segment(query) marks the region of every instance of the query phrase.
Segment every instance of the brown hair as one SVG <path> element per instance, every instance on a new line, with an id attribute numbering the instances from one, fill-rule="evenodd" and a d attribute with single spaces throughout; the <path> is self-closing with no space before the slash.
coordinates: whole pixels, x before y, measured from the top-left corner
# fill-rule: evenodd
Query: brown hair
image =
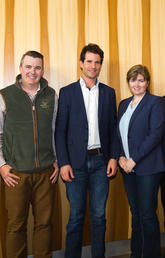
<path id="1" fill-rule="evenodd" d="M 83 63 L 84 62 L 86 53 L 89 52 L 96 54 L 98 54 L 100 56 L 101 60 L 100 63 L 101 61 L 101 65 L 102 64 L 104 57 L 104 53 L 102 49 L 96 44 L 93 44 L 91 43 L 87 45 L 83 47 L 83 48 L 80 55 L 80 59 Z"/>
<path id="2" fill-rule="evenodd" d="M 149 85 L 150 81 L 150 74 L 147 67 L 140 64 L 139 65 L 135 65 L 128 70 L 126 79 L 129 84 L 130 79 L 136 79 L 139 73 L 140 74 L 144 77 L 144 80 L 148 82 Z"/>
<path id="3" fill-rule="evenodd" d="M 42 65 L 44 69 L 44 58 L 42 54 L 36 51 L 30 51 L 32 50 L 28 51 L 24 54 L 23 55 L 20 62 L 20 66 L 22 66 L 24 58 L 26 57 L 24 56 L 30 56 L 34 58 L 40 58 L 42 61 Z"/>

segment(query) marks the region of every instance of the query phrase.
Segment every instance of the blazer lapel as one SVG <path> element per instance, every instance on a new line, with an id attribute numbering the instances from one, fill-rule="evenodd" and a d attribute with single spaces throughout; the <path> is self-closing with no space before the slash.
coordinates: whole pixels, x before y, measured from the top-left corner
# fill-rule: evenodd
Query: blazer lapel
<path id="1" fill-rule="evenodd" d="M 131 98 L 126 99 L 122 104 L 120 108 L 120 112 L 118 114 L 118 121 L 120 122 L 121 117 L 122 117 L 126 110 L 129 104 L 132 100 L 133 97 L 129 97 Z"/>
<path id="2" fill-rule="evenodd" d="M 99 83 L 99 92 L 98 107 L 98 115 L 99 123 L 101 118 L 101 113 L 103 104 L 104 96 L 104 90 L 102 86 L 101 88 L 101 83 Z"/>
<path id="3" fill-rule="evenodd" d="M 76 104 L 80 106 L 80 110 L 82 111 L 82 115 L 84 119 L 87 123 L 87 116 L 85 106 L 84 100 L 80 84 L 79 79 L 76 84 L 75 82 L 75 97 L 74 101 L 75 101 L 78 103 Z"/>
<path id="4" fill-rule="evenodd" d="M 139 113 L 143 108 L 147 101 L 149 93 L 147 91 L 145 95 L 146 96 L 144 96 L 133 113 L 130 120 L 129 127 L 129 131 L 134 120 Z"/>

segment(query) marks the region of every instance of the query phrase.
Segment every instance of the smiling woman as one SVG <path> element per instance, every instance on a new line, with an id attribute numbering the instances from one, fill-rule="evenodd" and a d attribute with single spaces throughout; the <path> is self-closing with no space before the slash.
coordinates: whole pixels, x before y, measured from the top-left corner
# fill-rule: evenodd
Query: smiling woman
<path id="1" fill-rule="evenodd" d="M 130 89 L 133 95 L 133 98 L 131 106 L 133 107 L 136 104 L 142 99 L 146 92 L 148 85 L 149 87 L 150 81 L 150 75 L 148 71 L 147 67 L 140 65 L 136 65 L 129 69 L 129 70 L 127 73 L 127 81 Z"/>
<path id="2" fill-rule="evenodd" d="M 143 97 L 146 92 L 146 90 L 148 86 L 148 82 L 145 80 L 143 75 L 139 74 L 138 74 L 136 79 L 130 79 L 129 84 L 130 89 L 134 96 L 134 98 L 137 97 Z"/>
<path id="3" fill-rule="evenodd" d="M 150 75 L 146 66 L 139 65 L 134 65 L 127 73 L 127 81 L 133 96 L 120 102 L 118 114 L 118 134 L 120 145 L 120 154 L 119 163 L 123 177 L 125 187 L 132 215 L 132 226 L 131 249 L 131 256 L 135 257 L 160 258 L 160 234 L 159 223 L 156 212 L 157 204 L 157 198 L 159 185 L 162 174 L 165 170 L 165 162 L 163 150 L 163 139 L 165 119 L 165 115 L 164 104 L 162 98 L 151 94 L 146 90 L 150 82 Z"/>

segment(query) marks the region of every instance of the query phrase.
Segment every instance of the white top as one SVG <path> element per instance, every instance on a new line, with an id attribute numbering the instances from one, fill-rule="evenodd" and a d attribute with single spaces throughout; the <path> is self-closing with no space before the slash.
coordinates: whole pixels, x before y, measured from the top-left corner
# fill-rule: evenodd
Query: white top
<path id="1" fill-rule="evenodd" d="M 89 89 L 86 85 L 84 80 L 80 76 L 80 83 L 84 101 L 87 116 L 88 124 L 88 133 L 89 131 L 88 138 L 88 145 L 87 149 L 91 149 L 100 148 L 101 146 L 99 133 L 98 114 L 98 108 L 99 90 L 99 81 L 97 80 L 95 85 L 91 88 Z"/>
<path id="2" fill-rule="evenodd" d="M 7 163 L 5 161 L 4 159 L 2 150 L 3 136 L 3 129 L 4 123 L 6 112 L 6 108 L 4 100 L 1 94 L 0 95 L 0 167 Z M 55 132 L 55 122 L 57 113 L 58 103 L 58 98 L 56 92 L 55 95 L 55 101 L 53 117 L 52 122 L 52 144 L 55 157 L 56 157 L 55 146 L 54 134 Z M 40 84 L 34 96 L 32 96 L 28 93 L 27 93 L 31 100 L 33 102 L 35 98 L 37 93 L 40 89 Z"/>
<path id="3" fill-rule="evenodd" d="M 136 104 L 132 107 L 131 108 L 132 101 L 131 101 L 128 106 L 127 109 L 121 118 L 119 124 L 119 128 L 122 141 L 123 148 L 125 153 L 126 158 L 128 159 L 130 158 L 128 142 L 128 132 L 130 120 L 132 116 L 132 115 L 136 108 L 138 104 L 138 103 Z"/>

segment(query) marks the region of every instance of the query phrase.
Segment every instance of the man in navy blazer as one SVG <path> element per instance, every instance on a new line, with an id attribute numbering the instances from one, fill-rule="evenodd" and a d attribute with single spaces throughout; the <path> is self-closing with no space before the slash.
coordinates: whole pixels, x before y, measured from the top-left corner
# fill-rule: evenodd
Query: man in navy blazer
<path id="1" fill-rule="evenodd" d="M 105 242 L 104 244 L 106 226 L 105 213 L 105 209 L 109 186 L 109 178 L 115 175 L 117 166 L 116 159 L 118 155 L 118 147 L 116 137 L 116 105 L 115 90 L 99 82 L 97 78 L 100 72 L 104 56 L 104 53 L 97 44 L 89 44 L 82 49 L 80 57 L 80 66 L 82 73 L 80 80 L 69 85 L 60 90 L 59 103 L 56 126 L 56 148 L 61 177 L 66 183 L 66 190 L 68 199 L 70 203 L 70 215 L 67 227 L 65 258 L 81 258 L 82 236 L 83 226 L 86 204 L 87 191 L 89 191 L 90 207 L 91 227 L 92 258 L 104 258 L 105 248 Z"/>

